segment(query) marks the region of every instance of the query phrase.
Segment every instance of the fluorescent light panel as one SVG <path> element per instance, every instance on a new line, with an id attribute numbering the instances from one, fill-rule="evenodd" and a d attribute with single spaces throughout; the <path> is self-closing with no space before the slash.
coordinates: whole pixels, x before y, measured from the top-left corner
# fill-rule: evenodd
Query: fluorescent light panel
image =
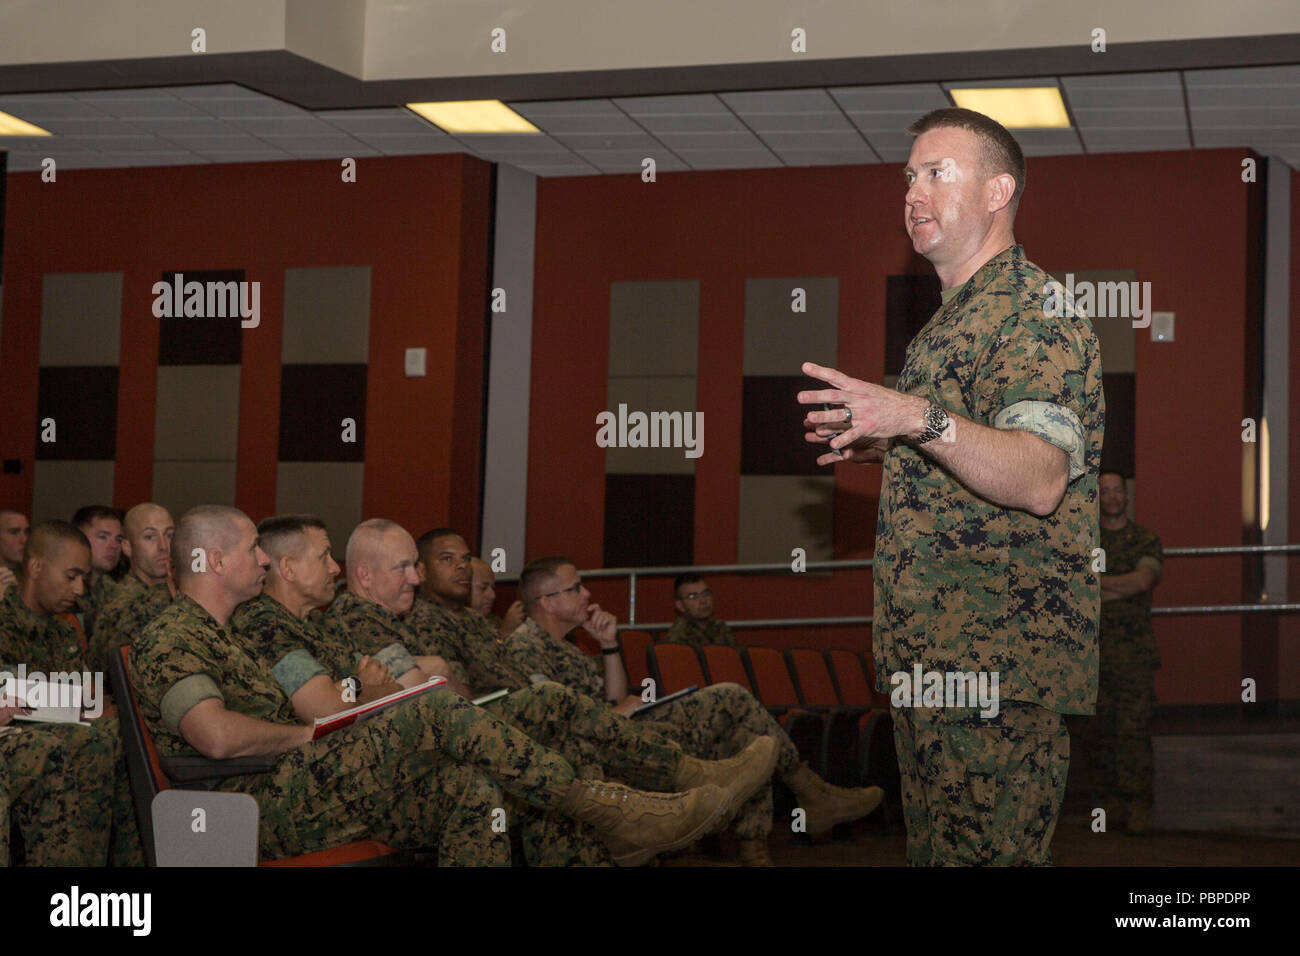
<path id="1" fill-rule="evenodd" d="M 1056 128 L 1070 128 L 1070 121 L 1058 87 L 1030 87 L 1026 88 L 971 88 L 949 89 L 957 106 L 985 114 L 1009 129 Z"/>
<path id="2" fill-rule="evenodd" d="M 512 110 L 499 100 L 478 100 L 417 103 L 407 104 L 407 108 L 433 123 L 448 133 L 457 134 L 496 133 L 541 133 L 539 129 L 521 115 Z"/>
<path id="3" fill-rule="evenodd" d="M 48 136 L 53 135 L 47 131 L 10 114 L 0 111 L 0 136 Z"/>

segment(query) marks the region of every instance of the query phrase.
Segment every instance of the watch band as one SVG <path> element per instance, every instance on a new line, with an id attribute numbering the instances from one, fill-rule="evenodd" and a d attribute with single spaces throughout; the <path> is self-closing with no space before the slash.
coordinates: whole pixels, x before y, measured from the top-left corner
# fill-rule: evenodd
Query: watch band
<path id="1" fill-rule="evenodd" d="M 932 402 L 923 412 L 923 416 L 926 426 L 925 431 L 916 439 L 917 445 L 928 443 L 943 434 L 950 424 L 949 416 L 944 408 Z"/>
<path id="2" fill-rule="evenodd" d="M 617 645 L 611 648 L 602 648 L 601 651 L 602 655 L 612 655 L 620 653 L 620 647 Z"/>

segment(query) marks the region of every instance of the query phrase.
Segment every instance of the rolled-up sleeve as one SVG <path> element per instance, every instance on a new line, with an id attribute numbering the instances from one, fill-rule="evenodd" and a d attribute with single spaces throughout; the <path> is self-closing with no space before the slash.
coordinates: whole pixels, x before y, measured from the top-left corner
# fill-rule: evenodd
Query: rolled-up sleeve
<path id="1" fill-rule="evenodd" d="M 291 698 L 304 685 L 316 676 L 328 673 L 310 652 L 303 648 L 298 648 L 285 655 L 272 668 L 273 675 L 287 697 Z"/>
<path id="2" fill-rule="evenodd" d="M 1085 472 L 1086 432 L 1079 418 L 1071 409 L 1050 402 L 1025 400 L 1003 409 L 994 418 L 993 427 L 1004 430 L 1024 430 L 1064 451 L 1069 458 L 1069 480 L 1073 481 Z"/>
<path id="3" fill-rule="evenodd" d="M 225 701 L 219 688 L 213 679 L 205 674 L 192 674 L 175 683 L 164 695 L 160 703 L 160 713 L 165 726 L 171 733 L 180 736 L 179 724 L 184 715 L 197 704 L 208 698 L 216 698 Z"/>

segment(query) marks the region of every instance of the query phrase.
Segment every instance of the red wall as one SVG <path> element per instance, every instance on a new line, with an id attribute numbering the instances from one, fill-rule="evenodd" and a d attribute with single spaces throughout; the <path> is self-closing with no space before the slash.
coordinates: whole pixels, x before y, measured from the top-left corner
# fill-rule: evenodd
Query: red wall
<path id="1" fill-rule="evenodd" d="M 903 229 L 900 165 L 663 174 L 655 184 L 623 176 L 548 179 L 539 182 L 527 541 L 530 555 L 563 551 L 588 568 L 602 562 L 604 453 L 594 442 L 595 416 L 605 405 L 610 281 L 699 278 L 701 285 L 699 403 L 712 424 L 706 454 L 697 462 L 695 558 L 700 563 L 736 560 L 744 279 L 751 277 L 834 275 L 840 279 L 840 366 L 856 376 L 877 381 L 883 373 L 885 276 L 930 268 L 912 252 Z M 1177 342 L 1158 346 L 1137 330 L 1137 520 L 1157 531 L 1167 546 L 1241 543 L 1241 429 L 1246 315 L 1247 185 L 1240 181 L 1240 150 L 1212 150 L 1032 159 L 1016 232 L 1031 258 L 1046 269 L 1132 268 L 1152 286 L 1156 309 L 1177 313 Z M 1157 618 L 1156 628 L 1165 664 L 1157 680 L 1161 703 L 1232 703 L 1239 695 L 1241 624 L 1233 617 Z M 871 613 L 869 575 L 830 579 L 712 578 L 719 615 L 736 618 Z M 1170 558 L 1156 598 L 1158 604 L 1237 603 L 1242 573 L 1238 559 Z M 881 471 L 873 467 L 842 467 L 837 473 L 835 556 L 870 555 Z M 748 633 L 750 643 L 867 644 L 864 630 L 850 632 Z M 638 618 L 663 621 L 672 615 L 666 581 L 639 596 Z M 623 587 L 592 589 L 622 613 L 626 606 Z M 792 397 L 789 428 L 798 428 L 800 413 Z"/>
<path id="2" fill-rule="evenodd" d="M 0 477 L 0 500 L 29 508 L 36 427 L 42 273 L 114 271 L 124 272 L 115 504 L 128 507 L 151 496 L 158 323 L 151 313 L 152 285 L 166 269 L 243 268 L 249 280 L 262 281 L 261 326 L 243 332 L 236 504 L 255 518 L 274 512 L 284 268 L 363 265 L 372 266 L 364 487 L 364 514 L 387 516 L 417 530 L 450 520 L 465 528 L 477 528 L 485 297 L 490 196 L 490 165 L 462 155 L 361 159 L 356 183 L 342 183 L 337 161 L 191 166 L 141 170 L 61 171 L 56 184 L 41 183 L 36 172 L 8 176 L 3 336 L 0 340 L 0 457 L 25 459 L 24 475 Z M 403 377 L 404 348 L 428 347 L 428 377 Z"/>

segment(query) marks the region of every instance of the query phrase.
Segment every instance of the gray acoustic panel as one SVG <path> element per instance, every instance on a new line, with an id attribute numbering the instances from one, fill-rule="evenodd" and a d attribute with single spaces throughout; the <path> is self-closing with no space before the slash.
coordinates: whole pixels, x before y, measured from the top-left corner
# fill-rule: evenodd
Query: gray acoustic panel
<path id="1" fill-rule="evenodd" d="M 363 488 L 364 462 L 280 462 L 277 467 L 276 514 L 305 513 L 317 515 L 326 525 L 334 553 L 341 561 L 348 538 L 353 530 L 363 519 Z"/>
<path id="2" fill-rule="evenodd" d="M 828 474 L 815 476 L 741 475 L 739 491 L 739 522 L 737 562 L 742 563 L 790 562 L 794 548 L 803 548 L 808 561 L 829 560 L 833 557 L 834 476 Z"/>
<path id="3" fill-rule="evenodd" d="M 607 409 L 617 418 L 621 404 L 626 406 L 626 415 L 641 411 L 649 418 L 646 440 L 653 442 L 658 435 L 661 447 L 606 447 L 605 470 L 607 474 L 693 474 L 700 455 L 707 452 L 708 434 L 706 416 L 697 416 L 697 379 L 692 375 L 674 378 L 630 377 L 609 379 Z M 701 453 L 687 458 L 686 442 L 688 437 L 693 448 L 690 454 Z M 653 417 L 651 413 L 666 413 L 661 417 Z"/>
<path id="4" fill-rule="evenodd" d="M 96 273 L 47 273 L 43 276 L 40 357 L 40 366 L 115 366 L 119 364 L 123 275 L 119 272 Z"/>
<path id="5" fill-rule="evenodd" d="M 799 375 L 801 362 L 810 361 L 833 366 L 837 360 L 838 320 L 838 277 L 791 277 L 787 278 L 755 278 L 746 280 L 745 299 L 744 376 L 784 376 Z M 793 311 L 796 289 L 804 291 L 803 312 Z"/>
<path id="6" fill-rule="evenodd" d="M 1097 336 L 1102 360 L 1102 368 L 1105 373 L 1134 373 L 1136 369 L 1136 337 L 1131 318 L 1098 318 L 1091 320 Z M 1056 270 L 1051 273 L 1056 280 L 1065 285 L 1068 273 L 1072 274 L 1076 287 L 1081 281 L 1096 284 L 1106 282 L 1130 282 L 1138 280 L 1135 270 L 1116 270 Z"/>
<path id="7" fill-rule="evenodd" d="M 655 376 L 696 376 L 698 368 L 699 280 L 666 280 L 659 281 L 613 282 L 610 288 L 610 308 L 608 373 L 611 378 L 630 375 Z"/>
<path id="8" fill-rule="evenodd" d="M 115 463 L 110 460 L 38 460 L 34 462 L 31 524 L 52 519 L 69 520 L 77 509 L 88 504 L 113 502 L 113 496 Z"/>
<path id="9" fill-rule="evenodd" d="M 235 505 L 236 466 L 234 461 L 174 461 L 156 460 L 154 464 L 152 500 L 164 506 L 177 518 L 190 508 L 203 504 Z"/>
<path id="10" fill-rule="evenodd" d="M 238 433 L 240 365 L 159 365 L 158 370 L 155 417 L 154 458 L 160 461 L 232 461 L 236 458 Z"/>
<path id="11" fill-rule="evenodd" d="M 348 267 L 294 268 L 285 270 L 282 360 L 284 364 L 368 363 L 371 273 L 371 266 Z"/>

